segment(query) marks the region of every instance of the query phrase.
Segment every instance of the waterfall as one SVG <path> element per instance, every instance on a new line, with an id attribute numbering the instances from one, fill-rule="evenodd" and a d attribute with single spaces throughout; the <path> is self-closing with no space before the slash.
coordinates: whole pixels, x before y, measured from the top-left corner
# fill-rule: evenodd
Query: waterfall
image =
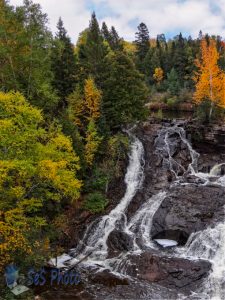
<path id="1" fill-rule="evenodd" d="M 186 246 L 181 250 L 181 257 L 188 258 L 194 260 L 198 259 L 202 259 L 210 261 L 212 265 L 212 270 L 208 278 L 205 280 L 203 285 L 198 294 L 199 299 L 213 299 L 217 300 L 221 299 L 225 299 L 225 235 L 225 220 L 223 223 L 219 223 L 213 228 L 208 228 L 202 231 L 197 232 L 192 234 L 189 239 Z"/>
<path id="2" fill-rule="evenodd" d="M 142 247 L 147 247 L 154 248 L 154 243 L 152 242 L 150 232 L 151 234 L 152 221 L 155 213 L 165 198 L 167 194 L 166 192 L 159 192 L 158 194 L 154 195 L 145 203 L 141 206 L 141 207 L 135 214 L 127 225 L 124 231 L 128 233 L 129 234 L 134 235 L 139 238 L 140 238 Z M 140 250 L 140 248 L 137 244 L 135 241 L 134 250 Z"/>
<path id="3" fill-rule="evenodd" d="M 213 228 L 210 227 L 202 231 L 191 234 L 185 247 L 178 249 L 174 253 L 175 257 L 181 257 L 193 260 L 203 259 L 211 262 L 212 266 L 212 270 L 208 278 L 206 278 L 201 288 L 190 297 L 192 299 L 212 299 L 216 300 L 225 299 L 225 219 L 223 222 L 219 223 Z M 196 180 L 196 185 L 203 185 L 214 184 L 223 187 L 225 186 L 225 176 L 221 174 L 221 168 L 225 163 L 217 164 L 213 167 L 209 173 L 198 172 L 198 161 L 199 155 L 192 147 L 190 143 L 186 138 L 184 129 L 177 126 L 173 126 L 162 130 L 155 142 L 157 151 L 158 154 L 162 156 L 165 164 L 175 176 L 176 180 L 182 178 L 182 184 L 193 184 L 187 182 L 183 176 L 188 173 L 197 179 L 201 179 L 202 183 Z M 175 134 L 179 135 L 180 139 L 187 147 L 190 153 L 191 161 L 187 169 L 186 169 L 173 158 L 173 154 L 171 150 L 173 143 L 171 140 L 174 135 Z M 180 299 L 186 299 L 188 298 L 180 296 Z M 182 171 L 182 175 L 177 174 Z"/>
<path id="4" fill-rule="evenodd" d="M 197 164 L 199 156 L 199 152 L 198 154 L 192 147 L 191 144 L 186 137 L 186 133 L 184 129 L 183 128 L 176 125 L 175 126 L 167 128 L 161 130 L 156 140 L 155 141 L 156 149 L 156 153 L 162 156 L 164 161 L 164 164 L 168 166 L 170 170 L 175 176 L 178 179 L 184 175 L 186 173 L 196 174 L 197 168 Z M 178 162 L 171 156 L 173 156 L 172 149 L 171 151 L 172 146 L 176 146 L 176 142 L 171 141 L 171 136 L 172 138 L 175 133 L 179 136 L 181 143 L 182 141 L 187 148 L 188 148 L 191 159 L 191 161 L 187 169 Z M 181 172 L 182 176 L 180 174 Z"/>
<path id="5" fill-rule="evenodd" d="M 219 176 L 221 173 L 221 168 L 224 164 L 225 166 L 225 163 L 220 163 L 222 164 L 218 164 L 216 165 L 211 169 L 209 174 L 212 176 Z"/>
<path id="6" fill-rule="evenodd" d="M 129 156 L 129 163 L 126 174 L 125 179 L 126 186 L 126 190 L 125 194 L 118 204 L 109 214 L 104 216 L 99 220 L 97 224 L 91 224 L 87 230 L 81 243 L 78 247 L 80 250 L 76 259 L 80 259 L 92 251 L 93 251 L 93 254 L 89 256 L 88 261 L 92 261 L 94 263 L 102 263 L 106 258 L 108 253 L 107 240 L 110 233 L 116 228 L 118 223 L 123 221 L 125 217 L 126 219 L 125 213 L 128 206 L 131 201 L 136 194 L 137 190 L 141 188 L 144 176 L 143 170 L 144 162 L 144 149 L 142 144 L 140 140 L 134 136 L 129 133 L 131 137 L 134 141 L 131 145 L 131 152 Z M 85 247 L 83 248 L 83 244 Z"/>
<path id="7" fill-rule="evenodd" d="M 153 217 L 165 198 L 170 195 L 170 188 L 175 185 L 184 185 L 195 184 L 195 186 L 213 184 L 225 187 L 225 176 L 220 176 L 221 172 L 221 168 L 225 163 L 218 164 L 213 167 L 209 173 L 198 172 L 198 159 L 200 155 L 193 148 L 190 142 L 186 137 L 186 131 L 181 127 L 176 125 L 162 129 L 155 140 L 155 153 L 162 158 L 163 166 L 173 174 L 175 179 L 171 183 L 170 187 L 153 195 L 139 207 L 130 219 L 128 220 L 126 212 L 129 205 L 139 189 L 143 187 L 145 161 L 144 160 L 144 147 L 139 139 L 129 132 L 128 133 L 132 140 L 127 171 L 125 176 L 126 190 L 124 195 L 116 207 L 108 214 L 99 218 L 89 225 L 82 240 L 74 251 L 75 258 L 70 262 L 72 264 L 85 258 L 83 265 L 99 268 L 106 268 L 115 273 L 125 275 L 129 265 L 129 255 L 138 255 L 142 252 L 152 249 L 155 251 L 161 251 L 155 242 L 152 240 L 151 233 Z M 224 221 L 204 230 L 191 234 L 185 246 L 172 249 L 169 253 L 169 256 L 194 260 L 204 259 L 212 263 L 212 271 L 197 292 L 190 296 L 191 299 L 225 299 L 225 219 Z M 115 230 L 119 230 L 128 236 L 132 243 L 131 249 L 125 252 L 121 252 L 118 256 L 112 258 L 108 258 L 108 249 L 107 242 L 109 235 Z M 189 158 L 184 160 L 186 164 L 177 156 L 177 152 L 181 149 L 185 150 Z M 189 299 L 183 295 L 179 295 L 179 299 Z M 187 180 L 191 176 L 192 182 Z"/>

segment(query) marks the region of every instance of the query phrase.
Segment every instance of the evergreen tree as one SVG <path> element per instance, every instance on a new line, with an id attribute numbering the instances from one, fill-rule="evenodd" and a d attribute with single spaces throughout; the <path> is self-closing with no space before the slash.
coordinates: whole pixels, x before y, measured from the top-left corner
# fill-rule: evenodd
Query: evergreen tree
<path id="1" fill-rule="evenodd" d="M 157 68 L 161 68 L 161 64 L 160 59 L 159 52 L 157 48 L 157 47 L 153 48 L 150 48 L 146 56 L 143 65 L 144 63 L 144 72 L 146 76 L 147 80 L 147 81 L 150 85 L 155 83 L 154 77 L 155 69 Z"/>
<path id="2" fill-rule="evenodd" d="M 105 22 L 103 22 L 102 25 L 101 34 L 102 32 L 103 38 L 109 43 L 107 44 L 111 45 L 111 35 L 107 26 Z"/>
<path id="3" fill-rule="evenodd" d="M 75 84 L 75 61 L 74 48 L 69 37 L 68 37 L 66 29 L 64 28 L 62 19 L 60 18 L 57 25 L 58 32 L 57 32 L 52 51 L 52 69 L 54 76 L 53 85 L 57 91 L 60 98 L 60 107 L 64 107 L 67 105 L 66 101 L 66 97 L 73 91 Z"/>
<path id="4" fill-rule="evenodd" d="M 119 36 L 114 26 L 112 26 L 111 29 L 110 33 L 111 37 L 111 49 L 114 50 L 122 50 L 123 48 L 122 40 Z"/>
<path id="5" fill-rule="evenodd" d="M 107 26 L 105 22 L 104 21 L 102 25 L 102 29 L 101 31 L 104 38 L 108 43 L 110 47 L 113 51 L 118 50 L 122 50 L 123 48 L 122 40 L 119 36 L 114 26 L 112 26 L 110 31 L 109 31 Z"/>
<path id="6" fill-rule="evenodd" d="M 91 19 L 87 33 L 86 40 L 80 47 L 78 53 L 79 62 L 78 63 L 79 69 L 79 73 L 81 76 L 82 83 L 84 86 L 84 80 L 88 78 L 89 76 L 93 77 L 97 85 L 101 88 L 104 78 L 105 62 L 105 58 L 108 52 L 107 47 L 104 43 L 104 40 L 100 30 L 99 25 L 95 13 L 93 13 Z"/>
<path id="7" fill-rule="evenodd" d="M 149 49 L 150 45 L 150 41 L 149 32 L 147 27 L 144 23 L 140 23 L 140 24 L 138 27 L 138 31 L 136 34 L 136 38 L 135 42 L 137 49 L 137 55 L 140 61 L 143 61 Z"/>
<path id="8" fill-rule="evenodd" d="M 172 94 L 170 95 L 177 95 L 181 87 L 180 86 L 178 75 L 175 69 L 173 67 L 170 72 L 170 73 L 167 74 L 167 87 L 168 91 Z"/>
<path id="9" fill-rule="evenodd" d="M 143 72 L 144 72 L 144 67 L 143 62 L 149 50 L 150 46 L 150 41 L 149 32 L 147 27 L 144 23 L 140 23 L 140 24 L 138 27 L 138 31 L 136 34 L 136 38 L 135 42 L 137 50 L 137 54 L 136 52 L 137 58 L 137 65 L 140 71 Z"/>
<path id="10" fill-rule="evenodd" d="M 144 82 L 143 77 L 136 69 L 134 64 L 131 59 L 127 57 L 124 53 L 120 52 L 115 52 L 110 58 L 108 72 L 104 83 L 103 90 L 103 113 L 107 124 L 111 129 L 118 127 L 122 124 L 130 122 L 141 119 L 145 114 L 145 110 L 144 105 L 147 95 L 147 89 Z"/>
<path id="11" fill-rule="evenodd" d="M 0 1 L 0 53 L 1 75 L 0 81 L 2 90 L 7 91 L 12 89 L 22 92 L 31 103 L 42 108 L 46 112 L 50 112 L 57 104 L 58 99 L 51 85 L 53 76 L 51 69 L 50 51 L 51 49 L 51 34 L 47 28 L 47 16 L 41 12 L 40 4 L 33 4 L 32 1 L 26 0 L 23 5 L 15 9 L 7 4 L 5 1 Z"/>

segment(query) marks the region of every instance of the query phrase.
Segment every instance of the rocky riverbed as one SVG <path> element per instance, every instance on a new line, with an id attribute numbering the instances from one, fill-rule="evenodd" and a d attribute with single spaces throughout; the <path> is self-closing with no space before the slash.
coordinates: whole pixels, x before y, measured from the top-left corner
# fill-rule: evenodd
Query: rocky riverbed
<path id="1" fill-rule="evenodd" d="M 217 125 L 208 127 L 181 120 L 172 121 L 168 120 L 159 121 L 149 120 L 132 131 L 131 140 L 133 144 L 126 176 L 126 185 L 122 179 L 110 184 L 108 197 L 112 199 L 105 216 L 92 216 L 84 212 L 79 212 L 79 219 L 75 215 L 73 221 L 74 233 L 70 232 L 71 238 L 70 247 L 75 249 L 70 254 L 78 260 L 85 256 L 90 251 L 94 252 L 78 266 L 82 279 L 81 284 L 75 287 L 56 287 L 49 289 L 35 289 L 45 299 L 182 299 L 186 297 L 196 299 L 204 299 L 204 289 L 208 290 L 209 299 L 214 293 L 214 276 L 219 248 L 223 246 L 215 240 L 214 244 L 210 244 L 205 236 L 219 225 L 225 223 L 225 181 L 224 177 L 225 147 L 225 127 Z M 156 238 L 175 240 L 179 246 L 164 248 L 154 242 Z M 203 240 L 199 246 L 199 254 L 191 248 L 196 242 L 194 237 L 197 233 Z M 209 250 L 200 248 L 203 243 L 209 244 L 212 254 L 201 255 Z M 222 294 L 222 286 L 218 292 Z"/>

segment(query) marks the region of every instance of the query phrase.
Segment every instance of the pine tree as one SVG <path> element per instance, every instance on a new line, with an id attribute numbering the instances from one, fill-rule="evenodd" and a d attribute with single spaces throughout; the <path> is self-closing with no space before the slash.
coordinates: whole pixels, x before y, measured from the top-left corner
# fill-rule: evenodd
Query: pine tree
<path id="1" fill-rule="evenodd" d="M 102 25 L 101 34 L 102 32 L 103 38 L 109 43 L 107 44 L 111 45 L 111 35 L 107 26 L 105 22 L 103 22 Z"/>
<path id="2" fill-rule="evenodd" d="M 66 29 L 64 28 L 62 19 L 60 18 L 57 25 L 58 32 L 57 32 L 52 51 L 52 69 L 54 76 L 53 85 L 57 91 L 60 98 L 60 107 L 65 107 L 67 104 L 66 99 L 69 94 L 74 90 L 75 82 L 75 61 L 74 48 L 69 37 L 68 37 Z"/>
<path id="3" fill-rule="evenodd" d="M 100 30 L 99 25 L 95 13 L 93 13 L 91 19 L 87 33 L 86 40 L 80 47 L 78 51 L 78 56 L 79 60 L 78 64 L 79 68 L 79 74 L 81 74 L 82 80 L 84 86 L 84 80 L 88 78 L 89 76 L 93 77 L 97 85 L 101 88 L 102 84 L 104 80 L 105 60 L 107 53 L 107 47 L 104 43 L 104 40 Z"/>
<path id="4" fill-rule="evenodd" d="M 154 77 L 155 69 L 157 68 L 161 68 L 161 64 L 159 54 L 157 47 L 153 48 L 154 47 L 150 48 L 147 54 L 143 63 L 144 67 L 144 72 L 146 76 L 147 80 L 147 82 L 151 85 L 155 83 Z"/>
<path id="5" fill-rule="evenodd" d="M 140 23 L 140 24 L 138 27 L 138 31 L 136 34 L 136 38 L 135 42 L 137 49 L 137 55 L 140 61 L 142 62 L 144 59 L 149 49 L 150 45 L 150 41 L 149 32 L 147 27 L 144 23 Z"/>
<path id="6" fill-rule="evenodd" d="M 123 48 L 122 40 L 119 36 L 114 26 L 112 26 L 111 29 L 110 33 L 111 37 L 111 49 L 114 50 L 122 50 Z"/>
<path id="7" fill-rule="evenodd" d="M 178 76 L 181 83 L 185 82 L 184 81 L 185 69 L 185 56 L 184 43 L 184 39 L 181 33 L 180 33 L 177 40 L 175 44 L 175 51 L 173 59 L 173 64 Z"/>
<path id="8" fill-rule="evenodd" d="M 101 31 L 104 38 L 108 43 L 110 47 L 113 51 L 120 50 L 124 49 L 123 48 L 122 40 L 119 36 L 114 26 L 112 26 L 110 31 L 109 31 L 107 26 L 105 22 L 104 21 L 102 25 L 102 29 Z"/>
<path id="9" fill-rule="evenodd" d="M 119 127 L 122 124 L 134 121 L 140 119 L 145 115 L 145 111 L 144 104 L 146 100 L 147 96 L 147 89 L 144 82 L 143 77 L 136 69 L 135 65 L 130 58 L 126 56 L 123 52 L 116 52 L 110 57 L 110 61 L 108 63 L 109 66 L 103 88 L 103 99 L 102 108 L 103 114 L 107 124 L 111 129 Z"/>
<path id="10" fill-rule="evenodd" d="M 146 56 L 149 50 L 150 46 L 150 41 L 149 32 L 147 27 L 144 23 L 140 23 L 140 24 L 138 27 L 138 31 L 136 34 L 136 38 L 135 42 L 137 50 L 136 54 L 137 56 L 137 65 L 139 69 L 143 74 L 144 72 L 144 67 L 143 63 Z"/>
<path id="11" fill-rule="evenodd" d="M 178 93 L 181 87 L 180 86 L 178 75 L 175 69 L 173 67 L 170 72 L 170 73 L 167 74 L 167 79 L 166 83 L 168 91 L 172 94 L 170 95 L 178 95 Z"/>

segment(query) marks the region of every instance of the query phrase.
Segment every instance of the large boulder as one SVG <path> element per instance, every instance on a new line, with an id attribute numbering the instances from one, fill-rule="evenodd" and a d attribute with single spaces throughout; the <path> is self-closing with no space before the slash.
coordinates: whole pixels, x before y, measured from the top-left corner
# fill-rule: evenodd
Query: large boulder
<path id="1" fill-rule="evenodd" d="M 156 283 L 162 286 L 178 290 L 185 292 L 189 292 L 199 287 L 202 281 L 208 274 L 211 268 L 211 264 L 207 261 L 200 260 L 192 261 L 187 259 L 172 257 L 166 257 L 151 253 L 152 252 L 145 252 L 139 255 L 129 257 L 129 263 L 126 270 L 127 274 L 140 279 L 143 279 L 151 283 Z"/>
<path id="2" fill-rule="evenodd" d="M 186 185 L 184 186 L 177 186 L 171 189 L 168 196 L 164 200 L 155 214 L 153 218 L 153 222 L 151 231 L 151 235 L 155 236 L 161 232 L 168 230 L 180 230 L 189 235 L 194 232 L 203 230 L 208 226 L 213 226 L 218 222 L 224 220 L 225 214 L 223 207 L 225 204 L 225 188 L 218 186 L 206 186 Z"/>
<path id="3" fill-rule="evenodd" d="M 119 254 L 121 252 L 126 252 L 132 249 L 133 243 L 133 242 L 130 236 L 124 232 L 119 230 L 113 230 L 109 235 L 107 241 L 107 242 L 109 257 L 112 257 Z"/>

